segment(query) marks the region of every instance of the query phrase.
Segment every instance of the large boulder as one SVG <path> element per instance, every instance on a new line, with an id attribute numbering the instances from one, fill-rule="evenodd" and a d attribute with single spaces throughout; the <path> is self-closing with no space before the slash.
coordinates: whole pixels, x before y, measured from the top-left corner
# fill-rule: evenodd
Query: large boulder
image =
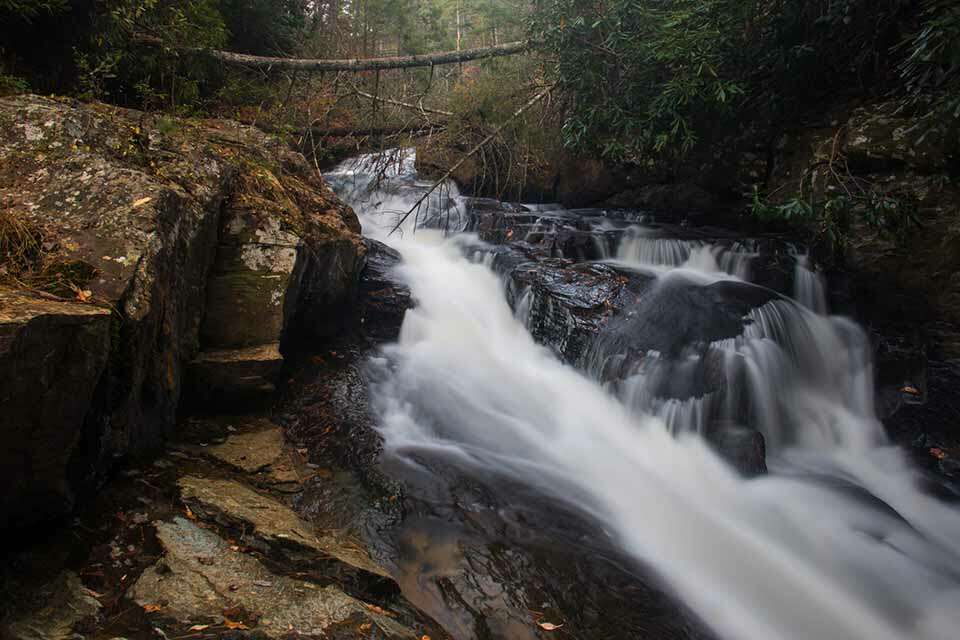
<path id="1" fill-rule="evenodd" d="M 255 356 L 257 370 L 274 368 L 280 359 L 276 347 L 330 336 L 341 328 L 353 299 L 364 252 L 357 219 L 301 157 L 273 137 L 234 122 L 177 120 L 107 106 L 26 96 L 0 99 L 0 209 L 42 235 L 45 271 L 58 276 L 36 286 L 72 300 L 51 311 L 44 301 L 22 303 L 6 316 L 8 345 L 0 356 L 1 433 L 8 448 L 30 462 L 4 467 L 14 470 L 3 492 L 3 504 L 25 504 L 24 486 L 59 487 L 54 496 L 34 502 L 29 509 L 3 509 L 8 524 L 25 524 L 68 512 L 73 489 L 95 479 L 113 458 L 157 447 L 171 430 L 188 380 L 188 368 L 202 350 L 246 349 Z M 221 388 L 230 377 L 213 370 L 215 361 L 241 372 L 243 353 L 201 359 L 203 371 L 211 371 Z M 62 368 L 49 359 L 30 362 L 42 344 L 61 359 Z M 44 366 L 64 379 L 50 385 Z M 277 355 L 264 365 L 264 350 L 263 346 Z M 250 376 L 241 376 L 241 388 L 250 387 Z M 41 434 L 58 431 L 56 443 Z"/>

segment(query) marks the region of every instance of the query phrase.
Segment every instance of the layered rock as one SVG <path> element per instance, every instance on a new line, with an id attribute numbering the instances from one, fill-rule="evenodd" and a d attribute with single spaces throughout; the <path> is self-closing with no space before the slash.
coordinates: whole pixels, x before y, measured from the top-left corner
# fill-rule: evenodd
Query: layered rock
<path id="1" fill-rule="evenodd" d="M 97 477 L 113 458 L 155 447 L 170 433 L 186 386 L 193 380 L 207 394 L 268 387 L 281 360 L 279 346 L 329 337 L 340 329 L 352 302 L 364 251 L 355 214 L 338 200 L 303 159 L 258 130 L 224 121 L 180 121 L 94 104 L 86 105 L 31 96 L 0 99 L 0 206 L 43 232 L 46 260 L 64 266 L 59 271 L 79 300 L 51 303 L 19 292 L 16 305 L 4 298 L 5 347 L 0 354 L 4 402 L 3 437 L 21 462 L 4 467 L 14 470 L 4 492 L 4 504 L 31 505 L 2 510 L 10 525 L 26 524 L 68 512 L 76 490 Z M 191 375 L 187 371 L 201 349 L 219 352 L 204 355 Z M 30 485 L 39 487 L 29 500 L 22 491 Z M 54 441 L 41 434 L 58 431 Z"/>

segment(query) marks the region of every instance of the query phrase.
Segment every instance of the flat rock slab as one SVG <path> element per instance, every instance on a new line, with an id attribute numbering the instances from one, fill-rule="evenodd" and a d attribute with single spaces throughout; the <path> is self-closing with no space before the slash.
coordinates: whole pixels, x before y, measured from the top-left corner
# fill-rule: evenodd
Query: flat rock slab
<path id="1" fill-rule="evenodd" d="M 0 628 L 0 637 L 21 640 L 59 640 L 72 637 L 75 625 L 85 618 L 98 615 L 101 605 L 83 586 L 78 576 L 74 572 L 65 571 L 59 575 L 44 588 L 45 603 L 39 610 L 25 610 L 4 628 Z"/>
<path id="2" fill-rule="evenodd" d="M 311 583 L 274 574 L 254 557 L 233 550 L 222 538 L 184 518 L 176 517 L 174 522 L 156 522 L 157 535 L 167 555 L 143 573 L 129 593 L 140 606 L 160 605 L 159 613 L 183 623 L 216 622 L 232 617 L 224 613 L 241 609 L 248 614 L 245 623 L 272 638 L 295 634 L 328 636 L 332 630 L 353 627 L 359 632 L 346 637 L 383 638 L 417 638 L 412 631 L 393 620 L 383 610 L 358 600 L 331 586 L 321 588 Z"/>
<path id="3" fill-rule="evenodd" d="M 302 483 L 313 474 L 290 448 L 285 445 L 282 428 L 266 417 L 254 416 L 240 416 L 229 420 L 221 418 L 193 420 L 192 426 L 197 430 L 221 432 L 226 425 L 227 434 L 221 442 L 203 446 L 195 444 L 179 444 L 174 447 L 181 451 L 214 459 L 250 476 L 253 482 L 283 493 L 296 493 L 302 489 Z M 204 437 L 195 433 L 187 438 Z"/>
<path id="4" fill-rule="evenodd" d="M 183 500 L 198 514 L 228 527 L 242 530 L 246 536 L 265 544 L 268 550 L 296 558 L 313 555 L 333 558 L 353 568 L 383 577 L 391 577 L 385 570 L 373 562 L 365 549 L 356 541 L 331 531 L 318 536 L 311 525 L 299 517 L 292 509 L 272 498 L 262 495 L 236 481 L 186 476 L 177 481 Z"/>
<path id="5" fill-rule="evenodd" d="M 204 453 L 217 459 L 241 471 L 248 473 L 256 473 L 281 462 L 281 458 L 284 454 L 284 444 L 282 430 L 277 426 L 264 420 L 264 428 L 257 431 L 231 434 L 224 443 L 203 448 Z"/>

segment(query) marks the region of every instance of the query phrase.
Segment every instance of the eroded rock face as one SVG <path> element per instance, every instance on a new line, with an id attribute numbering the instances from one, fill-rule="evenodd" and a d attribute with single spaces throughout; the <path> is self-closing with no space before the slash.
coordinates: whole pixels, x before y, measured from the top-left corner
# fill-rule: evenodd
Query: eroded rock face
<path id="1" fill-rule="evenodd" d="M 219 390 L 265 388 L 280 358 L 277 346 L 325 339 L 341 329 L 349 314 L 364 253 L 357 220 L 302 158 L 259 130 L 224 121 L 171 121 L 135 111 L 28 96 L 0 99 L 0 206 L 42 231 L 52 259 L 65 266 L 89 305 L 66 303 L 56 313 L 37 307 L 9 318 L 2 374 L 20 372 L 0 389 L 4 404 L 0 433 L 23 462 L 4 492 L 3 504 L 22 503 L 24 486 L 59 487 L 44 500 L 30 500 L 30 509 L 3 509 L 11 524 L 23 524 L 66 513 L 71 504 L 69 488 L 95 478 L 113 458 L 157 447 L 170 432 L 188 380 L 187 367 L 202 349 L 218 352 L 201 358 L 200 375 Z M 33 349 L 56 356 L 29 363 Z M 54 442 L 32 426 L 60 432 Z M 57 361 L 58 382 L 43 372 Z"/>
<path id="2" fill-rule="evenodd" d="M 75 496 L 70 482 L 72 454 L 83 438 L 85 421 L 91 407 L 104 401 L 97 397 L 97 386 L 107 364 L 110 329 L 110 310 L 77 303 L 52 301 L 18 292 L 0 289 L 0 431 L 4 444 L 0 452 L 0 464 L 4 471 L 5 489 L 0 495 L 0 527 L 31 522 L 37 512 L 64 512 L 72 507 Z"/>

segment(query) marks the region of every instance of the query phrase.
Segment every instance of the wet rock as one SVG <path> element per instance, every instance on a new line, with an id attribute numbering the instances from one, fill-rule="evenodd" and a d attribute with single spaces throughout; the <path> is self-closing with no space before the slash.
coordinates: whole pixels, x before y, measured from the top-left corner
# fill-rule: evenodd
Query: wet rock
<path id="1" fill-rule="evenodd" d="M 65 571 L 54 578 L 37 596 L 42 598 L 42 604 L 36 609 L 28 606 L 18 612 L 0 631 L 0 635 L 11 640 L 62 640 L 73 637 L 76 625 L 86 619 L 97 616 L 102 606 L 89 590 L 85 589 L 79 577 L 74 573 Z"/>
<path id="2" fill-rule="evenodd" d="M 365 265 L 360 277 L 358 304 L 360 328 L 365 335 L 377 342 L 385 342 L 397 339 L 405 313 L 412 306 L 410 289 L 400 281 L 394 272 L 401 259 L 399 253 L 382 243 L 374 240 L 366 239 L 367 250 Z"/>
<path id="3" fill-rule="evenodd" d="M 741 473 L 749 477 L 765 474 L 767 470 L 765 452 L 765 442 L 762 434 L 758 431 L 737 425 L 720 423 L 713 425 L 707 439 L 714 445 L 722 457 Z"/>
<path id="4" fill-rule="evenodd" d="M 620 294 L 627 279 L 606 265 L 573 265 L 566 260 L 549 259 L 538 263 L 530 262 L 518 266 L 510 275 L 516 305 L 526 297 L 528 309 L 527 325 L 534 337 L 555 349 L 569 362 L 577 363 L 586 352 L 592 340 L 613 314 L 613 302 Z"/>
<path id="5" fill-rule="evenodd" d="M 589 350 L 601 349 L 603 357 L 627 350 L 640 354 L 653 351 L 668 357 L 677 357 L 690 346 L 705 346 L 714 341 L 739 336 L 745 325 L 744 315 L 778 296 L 773 291 L 736 281 L 721 281 L 710 284 L 701 284 L 679 277 L 661 282 L 652 274 L 618 270 L 604 264 L 572 264 L 566 260 L 547 259 L 536 262 L 522 263 L 510 272 L 511 294 L 514 305 L 524 305 L 527 325 L 537 339 L 553 347 L 569 362 L 581 365 Z M 603 345 L 595 344 L 598 337 Z"/>
<path id="6" fill-rule="evenodd" d="M 97 397 L 97 385 L 106 366 L 110 333 L 110 310 L 84 304 L 48 300 L 24 293 L 0 289 L 0 436 L 5 442 L 0 454 L 5 488 L 0 494 L 0 528 L 31 524 L 45 517 L 67 514 L 72 507 L 75 495 L 71 482 L 71 459 L 83 439 L 84 423 L 92 405 L 103 400 Z"/>
<path id="7" fill-rule="evenodd" d="M 163 559 L 143 573 L 130 592 L 139 605 L 160 605 L 162 614 L 183 623 L 218 622 L 232 614 L 243 611 L 246 625 L 272 638 L 294 633 L 309 635 L 325 635 L 338 625 L 350 625 L 355 629 L 365 628 L 369 638 L 416 638 L 415 634 L 383 613 L 333 586 L 319 587 L 312 583 L 272 573 L 258 560 L 246 554 L 232 550 L 222 538 L 178 516 L 174 521 L 156 523 L 157 535 L 166 552 Z"/>
<path id="8" fill-rule="evenodd" d="M 183 499 L 195 512 L 242 533 L 245 542 L 266 552 L 276 553 L 295 561 L 308 562 L 318 556 L 334 558 L 350 567 L 387 578 L 387 572 L 372 562 L 369 556 L 358 543 L 329 530 L 318 536 L 311 525 L 282 503 L 258 493 L 242 484 L 233 481 L 186 476 L 177 482 Z"/>

